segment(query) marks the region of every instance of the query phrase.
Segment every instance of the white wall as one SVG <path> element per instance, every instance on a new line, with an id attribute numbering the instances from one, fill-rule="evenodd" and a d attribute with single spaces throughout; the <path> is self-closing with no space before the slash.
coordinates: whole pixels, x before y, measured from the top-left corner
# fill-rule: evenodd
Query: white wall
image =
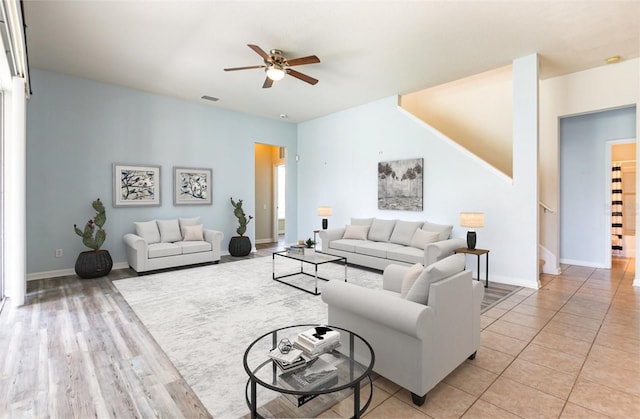
<path id="1" fill-rule="evenodd" d="M 559 118 L 572 115 L 638 104 L 640 100 L 640 58 L 593 69 L 540 81 L 540 199 L 556 211 L 545 213 L 541 220 L 540 243 L 559 258 L 560 252 L 560 235 L 559 212 L 560 199 L 559 182 L 560 177 L 559 166 Z M 640 123 L 640 113 L 636 112 L 636 139 Z M 636 258 L 636 272 L 640 272 L 640 258 Z M 559 265 L 554 268 L 559 271 Z"/>
<path id="2" fill-rule="evenodd" d="M 537 207 L 536 179 L 537 119 L 537 60 L 534 55 L 514 62 L 514 115 L 518 115 L 514 121 L 514 151 L 520 154 L 514 161 L 514 182 L 414 117 L 398 108 L 395 96 L 304 123 L 298 125 L 298 147 L 300 158 L 298 165 L 298 230 L 300 238 L 307 237 L 321 225 L 315 211 L 320 204 L 333 206 L 333 216 L 329 218 L 329 227 L 346 225 L 354 217 L 372 216 L 389 219 L 423 220 L 454 225 L 453 237 L 464 237 L 467 231 L 458 226 L 459 212 L 464 211 L 480 211 L 485 213 L 485 227 L 478 230 L 478 247 L 490 250 L 490 279 L 537 288 L 537 226 L 535 222 Z M 408 158 L 424 158 L 424 207 L 422 212 L 377 210 L 377 162 Z M 475 270 L 475 258 L 469 258 L 468 263 Z"/>

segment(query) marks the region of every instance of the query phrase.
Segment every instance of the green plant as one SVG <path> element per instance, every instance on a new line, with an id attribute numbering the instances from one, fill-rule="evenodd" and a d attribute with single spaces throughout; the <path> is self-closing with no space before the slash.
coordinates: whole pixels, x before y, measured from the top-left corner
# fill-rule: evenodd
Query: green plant
<path id="1" fill-rule="evenodd" d="M 251 215 L 247 216 L 243 210 L 242 205 L 243 202 L 241 198 L 235 203 L 231 196 L 230 201 L 234 209 L 234 214 L 237 218 L 240 226 L 236 230 L 239 236 L 243 236 L 246 231 L 246 227 L 253 218 Z"/>
<path id="2" fill-rule="evenodd" d="M 308 238 L 304 243 L 307 249 L 308 248 L 313 248 L 311 247 L 315 246 L 316 242 L 314 241 L 310 238 Z"/>
<path id="3" fill-rule="evenodd" d="M 106 221 L 105 207 L 99 198 L 92 202 L 92 206 L 95 210 L 97 212 L 93 219 L 91 219 L 87 222 L 83 231 L 78 228 L 76 224 L 74 224 L 75 233 L 81 237 L 84 245 L 94 250 L 99 250 L 106 238 L 106 231 L 102 228 Z M 98 227 L 97 231 L 94 227 Z"/>

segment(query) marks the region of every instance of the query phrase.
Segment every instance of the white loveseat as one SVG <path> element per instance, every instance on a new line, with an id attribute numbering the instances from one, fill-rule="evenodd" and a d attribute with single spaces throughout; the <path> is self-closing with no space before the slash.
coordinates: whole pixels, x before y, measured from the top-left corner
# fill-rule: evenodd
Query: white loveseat
<path id="1" fill-rule="evenodd" d="M 218 263 L 221 256 L 221 242 L 224 237 L 222 232 L 204 228 L 200 221 L 200 217 L 181 218 L 166 220 L 154 220 L 143 222 L 135 222 L 136 233 L 125 234 L 123 238 L 126 248 L 127 259 L 129 266 L 139 274 L 150 271 L 195 264 L 210 263 Z"/>
<path id="2" fill-rule="evenodd" d="M 319 231 L 322 252 L 345 257 L 349 263 L 381 270 L 391 263 L 409 266 L 418 263 L 426 266 L 453 254 L 455 249 L 466 246 L 466 240 L 457 238 L 450 238 L 453 226 L 420 221 L 389 220 L 374 218 L 351 218 L 351 224 L 342 228 L 323 230 Z"/>
<path id="3" fill-rule="evenodd" d="M 373 348 L 375 355 L 374 371 L 411 392 L 414 403 L 421 405 L 429 391 L 468 358 L 473 359 L 480 343 L 480 312 L 484 291 L 482 283 L 471 279 L 471 271 L 464 271 L 464 254 L 457 254 L 444 259 L 423 269 L 420 265 L 409 266 L 389 265 L 383 272 L 383 289 L 370 289 L 339 281 L 330 281 L 324 284 L 321 296 L 328 306 L 328 324 L 352 331 L 364 338 Z"/>

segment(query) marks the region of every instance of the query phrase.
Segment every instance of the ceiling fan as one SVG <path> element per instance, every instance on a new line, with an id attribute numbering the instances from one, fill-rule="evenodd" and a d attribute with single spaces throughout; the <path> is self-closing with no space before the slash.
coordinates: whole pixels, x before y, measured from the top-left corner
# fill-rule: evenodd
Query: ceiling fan
<path id="1" fill-rule="evenodd" d="M 270 50 L 270 54 L 268 54 L 257 45 L 249 44 L 247 45 L 264 59 L 264 65 L 249 66 L 230 68 L 225 68 L 224 71 L 233 71 L 260 68 L 264 68 L 266 73 L 266 78 L 262 88 L 270 88 L 274 81 L 280 80 L 287 74 L 312 85 L 317 84 L 319 80 L 299 72 L 290 67 L 301 65 L 320 63 L 319 57 L 313 55 L 292 59 L 288 59 L 283 56 L 281 50 L 275 49 Z"/>

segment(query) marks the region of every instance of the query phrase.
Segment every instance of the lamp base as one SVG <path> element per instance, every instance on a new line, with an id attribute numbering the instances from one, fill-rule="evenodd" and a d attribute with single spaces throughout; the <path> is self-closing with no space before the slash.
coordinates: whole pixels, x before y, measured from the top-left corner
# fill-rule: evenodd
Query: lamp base
<path id="1" fill-rule="evenodd" d="M 328 220 L 327 218 L 323 218 L 322 221 L 322 229 L 324 230 L 328 229 Z"/>
<path id="2" fill-rule="evenodd" d="M 467 248 L 470 250 L 474 250 L 476 246 L 476 232 L 474 231 L 468 231 L 467 234 Z"/>

